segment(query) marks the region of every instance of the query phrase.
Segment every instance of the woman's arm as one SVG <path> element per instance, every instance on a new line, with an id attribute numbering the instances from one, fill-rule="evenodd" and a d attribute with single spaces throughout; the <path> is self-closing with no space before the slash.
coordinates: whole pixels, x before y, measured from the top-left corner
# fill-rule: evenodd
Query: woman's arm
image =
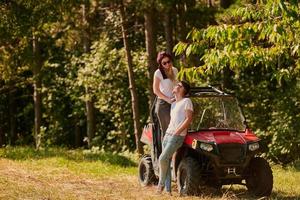
<path id="1" fill-rule="evenodd" d="M 172 100 L 168 97 L 163 94 L 160 90 L 159 86 L 160 82 L 160 79 L 158 77 L 154 77 L 153 84 L 153 90 L 154 94 L 158 96 L 161 100 L 162 99 L 167 102 L 171 104 L 172 102 Z"/>
<path id="2" fill-rule="evenodd" d="M 192 121 L 192 119 L 193 111 L 188 109 L 189 110 L 185 110 L 186 116 L 186 118 L 182 124 L 178 127 L 177 128 L 174 134 L 176 135 L 180 135 L 182 132 L 183 131 L 188 128 L 188 127 Z"/>

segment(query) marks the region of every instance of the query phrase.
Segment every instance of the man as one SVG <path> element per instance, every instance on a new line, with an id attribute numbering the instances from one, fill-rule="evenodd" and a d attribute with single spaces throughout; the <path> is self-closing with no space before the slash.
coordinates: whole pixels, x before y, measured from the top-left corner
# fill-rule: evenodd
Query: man
<path id="1" fill-rule="evenodd" d="M 173 155 L 177 150 L 177 149 L 181 147 L 186 136 L 188 127 L 192 120 L 193 107 L 192 102 L 189 98 L 185 98 L 185 95 L 189 93 L 190 87 L 185 81 L 181 81 L 176 85 L 172 91 L 174 95 L 176 100 L 171 106 L 171 111 L 170 115 L 171 115 L 170 123 L 167 130 L 163 140 L 163 149 L 161 154 L 159 158 L 159 164 L 160 170 L 159 177 L 159 181 L 157 189 L 157 193 L 161 193 L 165 186 L 165 182 L 166 178 L 171 176 L 170 163 L 171 159 Z M 171 194 L 171 190 L 168 189 L 167 193 Z M 166 186 L 166 188 L 171 188 L 170 186 Z"/>

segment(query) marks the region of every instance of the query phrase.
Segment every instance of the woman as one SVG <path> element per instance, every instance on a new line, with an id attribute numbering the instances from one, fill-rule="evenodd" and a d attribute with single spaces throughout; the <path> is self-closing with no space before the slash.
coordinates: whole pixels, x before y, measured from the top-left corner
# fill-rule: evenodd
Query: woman
<path id="1" fill-rule="evenodd" d="M 174 66 L 173 68 L 172 60 L 172 56 L 169 54 L 165 52 L 160 52 L 157 56 L 157 63 L 159 64 L 158 68 L 155 72 L 154 75 L 153 86 L 153 90 L 154 94 L 158 97 L 155 108 L 155 113 L 157 114 L 160 125 L 162 132 L 162 137 L 163 137 L 168 126 L 170 121 L 170 112 L 171 104 L 174 100 L 174 95 L 173 97 L 172 91 L 176 83 L 176 78 L 178 71 Z"/>
<path id="2" fill-rule="evenodd" d="M 176 78 L 178 71 L 174 66 L 173 68 L 172 60 L 172 56 L 165 52 L 160 52 L 157 56 L 158 69 L 154 72 L 153 88 L 154 94 L 156 94 L 158 98 L 156 103 L 155 110 L 156 115 L 157 115 L 161 130 L 161 141 L 164 136 L 170 121 L 170 115 L 171 103 L 175 100 L 172 91 L 176 83 Z M 171 193 L 171 174 L 169 170 L 165 182 L 165 187 L 167 192 Z"/>

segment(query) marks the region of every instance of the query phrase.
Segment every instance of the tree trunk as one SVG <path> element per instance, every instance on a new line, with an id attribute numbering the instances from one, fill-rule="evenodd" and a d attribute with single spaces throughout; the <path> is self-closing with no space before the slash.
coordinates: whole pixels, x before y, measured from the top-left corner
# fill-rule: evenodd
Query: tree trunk
<path id="1" fill-rule="evenodd" d="M 0 111 L 0 149 L 5 143 L 5 136 L 3 128 L 4 123 L 4 119 L 3 112 Z"/>
<path id="2" fill-rule="evenodd" d="M 91 148 L 92 146 L 91 142 L 95 135 L 95 124 L 94 103 L 91 98 L 86 101 L 86 105 L 87 121 L 87 127 L 88 143 L 88 147 Z M 90 94 L 89 88 L 86 88 L 86 94 Z"/>
<path id="3" fill-rule="evenodd" d="M 81 140 L 82 142 L 80 127 L 79 117 L 76 115 L 75 118 L 75 147 L 80 147 L 81 145 Z"/>
<path id="4" fill-rule="evenodd" d="M 10 129 L 9 140 L 11 145 L 14 145 L 16 141 L 17 137 L 16 136 L 16 108 L 17 106 L 15 102 L 15 91 L 12 87 L 10 82 L 9 99 L 9 119 Z"/>
<path id="5" fill-rule="evenodd" d="M 231 0 L 220 0 L 220 6 L 223 8 L 228 8 L 231 4 Z"/>
<path id="6" fill-rule="evenodd" d="M 213 7 L 214 5 L 214 0 L 207 0 L 208 7 Z"/>
<path id="7" fill-rule="evenodd" d="M 86 101 L 86 105 L 87 125 L 87 129 L 88 143 L 88 147 L 91 148 L 91 142 L 95 135 L 95 126 L 96 128 L 95 121 L 95 114 L 94 109 L 95 111 L 94 105 L 93 98 L 90 91 L 89 86 L 86 86 L 86 94 L 88 97 L 88 99 Z M 90 41 L 88 28 L 88 24 L 86 16 L 87 10 L 87 6 L 83 4 L 82 6 L 83 32 L 83 48 L 85 53 L 89 53 L 90 51 Z"/>
<path id="8" fill-rule="evenodd" d="M 186 41 L 187 30 L 186 26 L 185 11 L 185 2 L 183 1 L 179 1 L 177 5 L 177 10 L 178 26 L 178 30 L 179 40 L 184 41 Z"/>
<path id="9" fill-rule="evenodd" d="M 33 56 L 34 54 L 33 61 L 33 79 L 34 83 L 33 84 L 34 92 L 33 96 L 34 102 L 34 114 L 35 112 L 34 121 L 34 133 L 36 149 L 39 149 L 41 145 L 41 141 L 42 137 L 40 132 L 42 115 L 41 108 L 42 103 L 41 90 L 40 69 L 41 71 L 42 63 L 40 54 L 40 50 L 38 42 L 38 38 L 33 34 Z"/>
<path id="10" fill-rule="evenodd" d="M 232 89 L 232 81 L 231 79 L 233 78 L 231 78 L 233 75 L 232 71 L 230 70 L 229 66 L 225 66 L 222 71 L 222 82 L 221 86 L 222 84 L 222 89 Z"/>
<path id="11" fill-rule="evenodd" d="M 171 14 L 171 9 L 172 8 L 168 7 L 163 15 L 164 19 L 163 22 L 165 35 L 166 41 L 167 52 L 173 55 L 173 36 Z"/>
<path id="12" fill-rule="evenodd" d="M 134 126 L 134 131 L 136 143 L 137 152 L 141 155 L 144 153 L 143 150 L 142 144 L 140 141 L 141 130 L 140 123 L 139 118 L 140 120 L 139 114 L 138 103 L 138 99 L 136 89 L 134 76 L 133 69 L 131 50 L 127 36 L 128 35 L 127 30 L 127 24 L 126 19 L 125 10 L 122 0 L 120 3 L 120 12 L 121 16 L 122 32 L 124 45 L 126 53 L 127 60 L 127 64 L 129 83 L 129 87 L 131 95 L 132 105 L 133 116 Z"/>
<path id="13" fill-rule="evenodd" d="M 152 87 L 154 73 L 157 68 L 156 55 L 157 55 L 156 46 L 156 32 L 154 22 L 155 24 L 155 18 L 154 13 L 155 15 L 155 10 L 153 4 L 151 4 L 151 7 L 145 10 L 144 18 L 145 20 L 145 37 L 147 54 L 148 58 L 147 61 L 149 77 L 149 85 L 148 85 L 150 97 L 149 96 L 150 102 L 150 108 L 154 100 L 154 95 Z"/>

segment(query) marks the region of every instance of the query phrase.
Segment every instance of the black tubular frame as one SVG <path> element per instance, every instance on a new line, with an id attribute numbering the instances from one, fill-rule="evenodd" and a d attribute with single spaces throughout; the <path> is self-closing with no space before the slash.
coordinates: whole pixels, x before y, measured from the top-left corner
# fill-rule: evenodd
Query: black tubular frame
<path id="1" fill-rule="evenodd" d="M 203 87 L 191 87 L 190 89 L 189 96 L 206 96 L 204 97 L 211 96 L 233 96 L 233 95 L 226 93 L 222 91 L 217 88 L 210 85 L 209 86 Z"/>

